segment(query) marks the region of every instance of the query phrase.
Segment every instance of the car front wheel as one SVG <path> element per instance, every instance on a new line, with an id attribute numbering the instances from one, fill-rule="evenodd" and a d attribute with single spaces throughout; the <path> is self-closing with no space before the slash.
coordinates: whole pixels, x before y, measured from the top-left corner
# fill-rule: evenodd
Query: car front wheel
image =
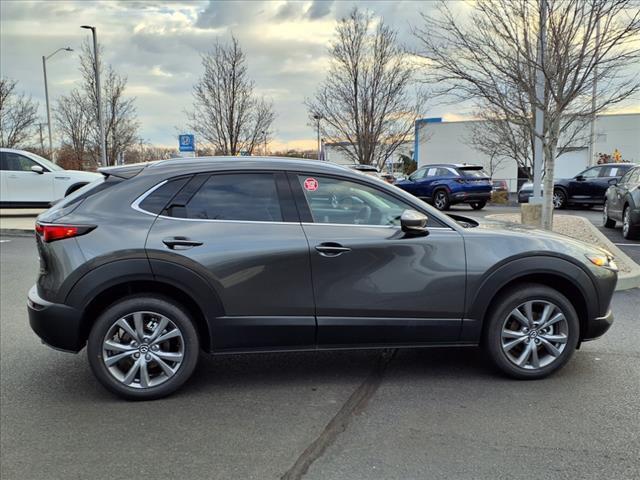
<path id="1" fill-rule="evenodd" d="M 562 367 L 572 355 L 578 342 L 579 332 L 579 323 L 575 309 L 566 297 L 554 289 L 538 284 L 521 284 L 501 296 L 490 312 L 484 340 L 489 355 L 494 364 L 503 372 L 509 376 L 520 379 L 537 379 L 545 377 Z"/>
<path id="2" fill-rule="evenodd" d="M 631 224 L 631 207 L 626 206 L 623 213 L 623 227 L 622 232 L 625 239 L 637 239 L 640 235 L 640 226 Z"/>
<path id="3" fill-rule="evenodd" d="M 476 210 L 480 210 L 485 207 L 487 202 L 485 201 L 479 201 L 477 202 L 471 202 L 470 205 L 472 209 Z"/>
<path id="4" fill-rule="evenodd" d="M 567 203 L 567 199 L 566 195 L 563 190 L 557 189 L 553 191 L 553 205 L 555 209 L 561 209 L 565 208 Z"/>
<path id="5" fill-rule="evenodd" d="M 608 200 L 605 200 L 605 202 L 603 208 L 603 226 L 606 228 L 615 228 L 616 224 L 616 221 L 610 218 L 608 214 L 609 213 L 609 209 Z"/>
<path id="6" fill-rule="evenodd" d="M 191 375 L 196 366 L 199 354 L 199 342 L 196 330 L 187 313 L 183 309 L 164 297 L 141 295 L 129 297 L 110 306 L 97 320 L 90 332 L 87 349 L 90 366 L 97 379 L 110 391 L 124 398 L 135 400 L 151 400 L 166 396 L 178 389 Z"/>

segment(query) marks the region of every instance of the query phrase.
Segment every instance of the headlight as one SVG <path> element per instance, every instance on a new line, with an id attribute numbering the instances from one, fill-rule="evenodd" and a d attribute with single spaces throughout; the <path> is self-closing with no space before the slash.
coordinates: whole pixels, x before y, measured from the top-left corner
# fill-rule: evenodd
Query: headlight
<path id="1" fill-rule="evenodd" d="M 584 254 L 589 260 L 592 263 L 597 266 L 607 268 L 614 271 L 618 271 L 618 268 L 613 259 L 613 256 L 606 254 Z"/>

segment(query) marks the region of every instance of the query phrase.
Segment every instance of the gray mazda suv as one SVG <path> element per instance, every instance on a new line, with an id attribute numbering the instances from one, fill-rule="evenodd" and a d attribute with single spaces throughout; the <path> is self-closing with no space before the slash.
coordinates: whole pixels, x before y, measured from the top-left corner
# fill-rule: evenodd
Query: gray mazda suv
<path id="1" fill-rule="evenodd" d="M 614 321 L 609 306 L 617 279 L 617 268 L 609 253 L 570 238 L 511 224 L 481 222 L 442 213 L 400 189 L 350 169 L 323 162 L 288 159 L 223 157 L 173 160 L 101 169 L 102 178 L 75 192 L 38 217 L 35 231 L 41 267 L 37 283 L 27 295 L 30 326 L 48 346 L 75 353 L 87 346 L 89 363 L 97 379 L 109 390 L 128 399 L 156 399 L 177 390 L 193 373 L 201 350 L 212 354 L 389 347 L 482 346 L 499 369 L 513 378 L 538 379 L 562 367 L 582 342 L 602 335 Z"/>

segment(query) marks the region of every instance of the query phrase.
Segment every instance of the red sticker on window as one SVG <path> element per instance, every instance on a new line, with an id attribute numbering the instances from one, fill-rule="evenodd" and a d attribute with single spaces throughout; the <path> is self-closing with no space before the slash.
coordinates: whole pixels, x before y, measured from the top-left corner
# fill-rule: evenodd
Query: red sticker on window
<path id="1" fill-rule="evenodd" d="M 318 181 L 316 179 L 312 178 L 306 178 L 304 182 L 304 188 L 308 191 L 315 191 L 318 189 L 319 185 Z"/>

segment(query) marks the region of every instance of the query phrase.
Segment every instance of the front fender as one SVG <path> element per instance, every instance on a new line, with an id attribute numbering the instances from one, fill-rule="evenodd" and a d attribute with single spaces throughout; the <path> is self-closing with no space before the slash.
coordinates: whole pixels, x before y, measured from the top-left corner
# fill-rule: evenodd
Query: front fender
<path id="1" fill-rule="evenodd" d="M 507 259 L 486 272 L 477 283 L 477 288 L 469 291 L 466 315 L 460 340 L 479 341 L 482 330 L 482 326 L 486 313 L 497 293 L 509 284 L 532 275 L 551 275 L 561 278 L 578 289 L 586 305 L 588 318 L 596 317 L 599 310 L 599 301 L 595 285 L 589 273 L 569 257 L 558 255 L 545 255 L 541 254 L 523 256 L 516 258 Z"/>

